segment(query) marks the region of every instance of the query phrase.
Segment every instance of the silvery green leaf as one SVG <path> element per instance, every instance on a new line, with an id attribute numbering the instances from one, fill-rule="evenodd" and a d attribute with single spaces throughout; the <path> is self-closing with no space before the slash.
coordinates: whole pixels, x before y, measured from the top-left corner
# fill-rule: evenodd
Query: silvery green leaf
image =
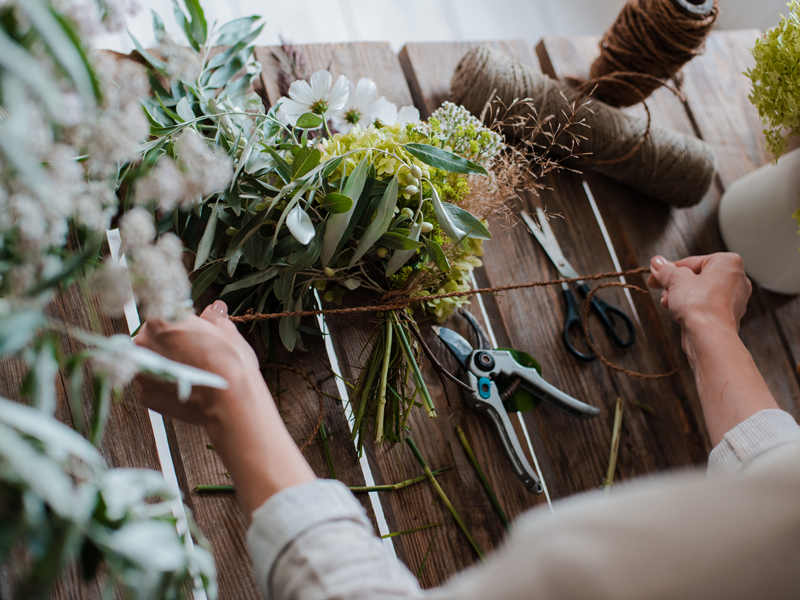
<path id="1" fill-rule="evenodd" d="M 43 498 L 55 513 L 67 519 L 72 516 L 74 501 L 74 490 L 70 476 L 51 458 L 39 453 L 32 445 L 11 428 L 0 424 L 0 460 L 4 465 L 4 472 L 13 474 L 14 478 L 20 480 L 37 495 Z M 39 419 L 48 419 L 39 412 Z"/>
<path id="2" fill-rule="evenodd" d="M 387 231 L 393 217 L 398 197 L 398 178 L 396 174 L 391 180 L 384 193 L 380 201 L 375 215 L 372 221 L 368 226 L 361 238 L 354 254 L 348 266 L 351 267 L 365 254 L 369 251 L 378 239 Z"/>
<path id="3" fill-rule="evenodd" d="M 44 442 L 46 452 L 55 452 L 54 456 L 59 457 L 69 454 L 96 468 L 104 468 L 104 460 L 95 447 L 82 436 L 69 427 L 51 418 L 44 418 L 41 412 L 34 408 L 4 399 L 0 398 L 0 422 L 27 435 Z"/>
<path id="4" fill-rule="evenodd" d="M 253 16 L 244 17 L 233 20 L 226 23 L 219 28 L 217 32 L 218 36 L 214 46 L 221 46 L 234 45 L 247 34 L 250 30 L 253 24 L 258 21 L 261 17 L 253 15 Z"/>
<path id="5" fill-rule="evenodd" d="M 120 521 L 129 514 L 136 517 L 138 512 L 142 512 L 142 508 L 146 507 L 145 500 L 156 498 L 166 500 L 175 498 L 162 473 L 147 469 L 111 469 L 105 473 L 98 483 L 102 496 L 107 518 L 113 521 Z"/>
<path id="6" fill-rule="evenodd" d="M 328 218 L 321 256 L 322 267 L 328 266 L 347 228 L 355 208 L 355 204 L 360 196 L 363 189 L 370 164 L 366 156 L 365 156 L 346 180 L 341 193 L 353 199 L 354 203 L 346 213 L 333 214 Z"/>
<path id="7" fill-rule="evenodd" d="M 24 48 L 20 46 L 0 27 L 0 66 L 14 74 L 32 90 L 35 91 L 37 97 L 47 109 L 48 113 L 55 116 L 61 109 L 61 103 L 62 95 L 57 85 L 53 84 L 54 78 L 48 74 L 40 63 L 36 60 Z M 10 77 L 4 77 L 4 84 L 9 85 Z"/>
<path id="8" fill-rule="evenodd" d="M 237 267 L 240 260 L 243 255 L 243 251 L 240 247 L 234 254 L 227 259 L 227 272 L 230 277 L 233 277 Z"/>
<path id="9" fill-rule="evenodd" d="M 278 235 L 286 219 L 293 209 L 308 190 L 311 184 L 311 181 L 307 181 L 297 192 L 287 204 L 277 222 L 275 232 L 272 241 L 273 248 L 277 242 Z"/>
<path id="10" fill-rule="evenodd" d="M 219 203 L 215 203 L 213 207 L 199 244 L 194 265 L 194 270 L 198 269 L 205 263 L 209 256 L 212 248 L 213 241 L 215 237 L 218 220 L 219 207 Z"/>
<path id="11" fill-rule="evenodd" d="M 56 357 L 56 349 L 52 342 L 45 342 L 35 355 L 30 367 L 29 380 L 32 384 L 31 394 L 35 407 L 47 415 L 51 416 L 55 413 L 56 403 L 55 379 L 58 374 L 59 367 Z"/>
<path id="12" fill-rule="evenodd" d="M 106 338 L 102 336 L 90 334 L 82 330 L 72 329 L 70 333 L 89 346 L 113 356 L 118 356 L 123 360 L 132 360 L 141 372 L 176 383 L 178 387 L 178 395 L 180 400 L 188 399 L 193 385 L 224 389 L 228 389 L 228 382 L 218 375 L 167 359 L 159 354 L 135 345 L 129 336 L 120 334 Z"/>
<path id="13" fill-rule="evenodd" d="M 342 283 L 346 288 L 351 291 L 356 289 L 362 284 L 361 280 L 353 278 L 348 278 Z"/>
<path id="14" fill-rule="evenodd" d="M 244 289 L 258 285 L 265 282 L 274 277 L 278 274 L 279 270 L 277 266 L 273 266 L 264 271 L 257 271 L 246 276 L 226 286 L 222 291 L 221 296 L 237 290 Z"/>
<path id="15" fill-rule="evenodd" d="M 484 175 L 488 174 L 485 168 L 455 154 L 437 147 L 424 144 L 414 143 L 404 144 L 404 149 L 417 159 L 430 166 L 453 173 Z"/>
<path id="16" fill-rule="evenodd" d="M 313 223 L 307 213 L 297 204 L 289 214 L 286 219 L 286 225 L 293 237 L 302 244 L 307 246 L 315 236 L 315 229 Z"/>
<path id="17" fill-rule="evenodd" d="M 411 258 L 416 254 L 416 249 L 412 249 L 408 250 L 397 250 L 394 252 L 387 265 L 386 272 L 387 277 L 394 274 Z M 409 236 L 409 238 L 415 241 L 419 240 L 422 224 L 421 219 L 420 222 L 414 225 Z"/>
<path id="18" fill-rule="evenodd" d="M 236 182 L 240 174 L 245 167 L 252 151 L 254 145 L 258 139 L 258 135 L 257 130 L 254 130 L 240 156 L 235 173 L 231 182 L 231 188 L 236 185 Z"/>
<path id="19" fill-rule="evenodd" d="M 46 317 L 41 310 L 21 310 L 0 317 L 0 356 L 17 353 L 29 344 L 37 333 L 39 329 L 47 325 Z"/>
<path id="20" fill-rule="evenodd" d="M 483 224 L 468 212 L 451 204 L 442 202 L 434 186 L 431 186 L 432 200 L 436 217 L 440 226 L 450 239 L 452 243 L 458 245 L 462 243 L 465 238 L 472 237 L 482 239 L 491 239 L 491 236 Z"/>
<path id="21" fill-rule="evenodd" d="M 187 97 L 183 97 L 178 103 L 176 107 L 176 111 L 179 117 L 185 122 L 190 122 L 196 119 L 194 112 L 192 110 L 191 105 Z"/>
<path id="22" fill-rule="evenodd" d="M 140 521 L 127 524 L 106 538 L 103 543 L 108 548 L 141 567 L 161 573 L 181 570 L 185 566 L 186 550 L 178 535 L 174 525 L 165 521 Z"/>
<path id="23" fill-rule="evenodd" d="M 294 318 L 288 317 L 284 317 L 280 319 L 279 326 L 279 334 L 282 342 L 288 351 L 293 351 L 296 343 L 297 337 L 296 322 Z M 294 300 L 290 297 L 283 303 L 283 311 L 294 311 Z"/>

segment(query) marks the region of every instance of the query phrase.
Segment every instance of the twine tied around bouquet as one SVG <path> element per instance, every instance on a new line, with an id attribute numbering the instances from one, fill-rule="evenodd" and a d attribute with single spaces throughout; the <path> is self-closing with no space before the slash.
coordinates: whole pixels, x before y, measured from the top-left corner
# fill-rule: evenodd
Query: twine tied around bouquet
<path id="1" fill-rule="evenodd" d="M 297 311 L 286 311 L 275 313 L 256 313 L 251 310 L 242 315 L 228 317 L 235 324 L 244 324 L 267 320 L 323 315 L 348 315 L 402 310 L 418 302 L 448 298 L 472 296 L 478 294 L 493 294 L 513 290 L 554 286 L 563 284 L 615 278 L 649 273 L 650 269 L 645 266 L 630 270 L 609 272 L 577 277 L 532 282 L 421 296 L 414 296 L 406 290 L 395 290 L 387 292 L 376 305 L 365 306 Z M 654 380 L 671 377 L 678 373 L 687 361 L 668 372 L 659 374 L 646 374 L 624 368 L 613 363 L 602 355 L 589 334 L 587 322 L 591 301 L 595 293 L 607 287 L 621 287 L 647 293 L 644 289 L 636 285 L 619 282 L 605 282 L 592 289 L 583 302 L 583 332 L 587 344 L 603 364 L 609 368 L 635 378 Z M 300 372 L 281 364 L 279 368 L 286 368 L 295 372 Z"/>

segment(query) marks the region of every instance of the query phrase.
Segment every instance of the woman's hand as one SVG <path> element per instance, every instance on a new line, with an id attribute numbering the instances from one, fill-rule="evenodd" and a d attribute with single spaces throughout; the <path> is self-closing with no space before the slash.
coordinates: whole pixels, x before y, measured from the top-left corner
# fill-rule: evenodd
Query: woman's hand
<path id="1" fill-rule="evenodd" d="M 651 274 L 648 281 L 649 286 L 664 289 L 661 298 L 662 306 L 670 311 L 673 318 L 682 328 L 731 327 L 738 332 L 739 323 L 745 312 L 748 300 L 752 291 L 752 285 L 746 276 L 741 258 L 734 253 L 718 253 L 709 255 L 688 257 L 671 263 L 659 255 L 651 259 Z"/>
<path id="2" fill-rule="evenodd" d="M 207 426 L 209 416 L 219 409 L 224 409 L 225 404 L 245 399 L 256 383 L 263 384 L 257 357 L 251 347 L 228 318 L 226 304 L 220 300 L 205 308 L 200 317 L 192 316 L 177 322 L 147 321 L 134 339 L 136 344 L 175 361 L 217 374 L 229 382 L 229 388 L 224 390 L 195 386 L 188 401 L 178 401 L 176 384 L 158 380 L 142 375 L 137 378 L 142 387 L 141 400 L 148 408 L 190 423 Z"/>

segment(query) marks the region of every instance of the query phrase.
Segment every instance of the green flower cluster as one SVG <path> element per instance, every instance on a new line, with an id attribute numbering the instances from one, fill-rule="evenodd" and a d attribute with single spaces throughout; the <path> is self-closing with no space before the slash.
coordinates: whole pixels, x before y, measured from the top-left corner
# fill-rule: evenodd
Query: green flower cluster
<path id="1" fill-rule="evenodd" d="M 757 41 L 752 51 L 756 65 L 745 73 L 751 79 L 752 85 L 752 92 L 749 98 L 758 110 L 766 129 L 764 131 L 770 151 L 776 160 L 786 151 L 791 137 L 800 134 L 800 2 L 793 0 L 789 5 L 789 15 L 782 18 L 778 26 L 768 31 Z"/>

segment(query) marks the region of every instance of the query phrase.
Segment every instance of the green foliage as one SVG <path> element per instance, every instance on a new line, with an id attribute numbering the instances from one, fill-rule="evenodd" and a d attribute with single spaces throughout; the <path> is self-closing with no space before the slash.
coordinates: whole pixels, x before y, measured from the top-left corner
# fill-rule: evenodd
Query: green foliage
<path id="1" fill-rule="evenodd" d="M 767 146 L 776 161 L 788 148 L 789 140 L 800 133 L 800 2 L 793 0 L 787 5 L 791 8 L 788 16 L 782 17 L 778 26 L 765 32 L 756 42 L 752 52 L 756 62 L 755 66 L 746 72 L 752 83 L 752 91 L 748 99 L 756 106 L 765 127 L 764 133 L 767 139 Z"/>

